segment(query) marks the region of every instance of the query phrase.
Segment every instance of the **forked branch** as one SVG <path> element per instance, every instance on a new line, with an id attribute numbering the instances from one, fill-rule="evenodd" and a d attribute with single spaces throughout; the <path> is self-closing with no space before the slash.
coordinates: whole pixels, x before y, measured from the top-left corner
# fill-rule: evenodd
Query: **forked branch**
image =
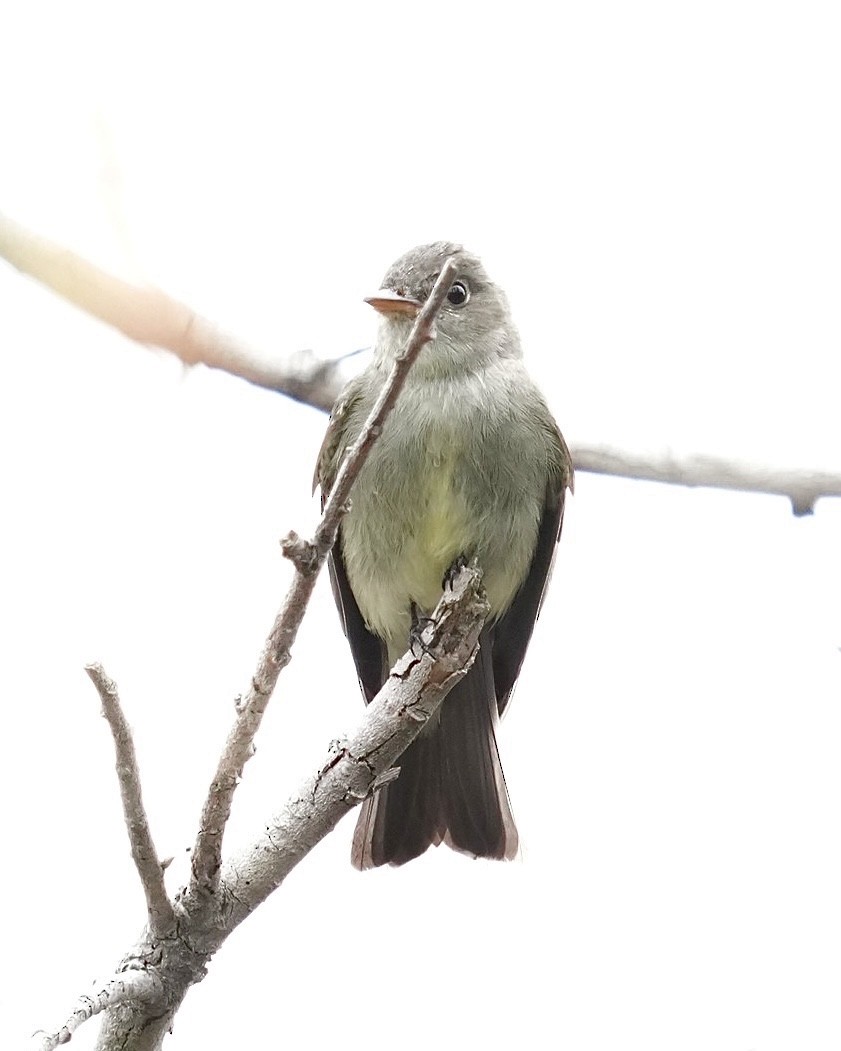
<path id="1" fill-rule="evenodd" d="M 296 864 L 356 805 L 393 773 L 394 764 L 473 663 L 488 609 L 477 566 L 461 568 L 425 626 L 418 644 L 398 661 L 379 694 L 365 709 L 356 730 L 344 740 L 334 742 L 312 776 L 294 793 L 257 839 L 225 864 L 213 898 L 188 887 L 175 899 L 176 924 L 159 939 L 147 931 L 127 953 L 117 972 L 94 994 L 82 998 L 66 1023 L 53 1033 L 38 1032 L 33 1038 L 30 1051 L 50 1051 L 68 1040 L 82 1022 L 106 1011 L 97 1051 L 158 1051 L 190 986 L 204 977 L 209 959 L 232 933 L 282 882 Z"/>
<path id="2" fill-rule="evenodd" d="M 190 884 L 178 895 L 174 907 L 168 900 L 142 802 L 139 776 L 130 731 L 121 709 L 116 687 L 98 664 L 86 668 L 98 691 L 116 744 L 118 773 L 133 853 L 149 903 L 149 927 L 96 997 L 86 997 L 59 1031 L 35 1036 L 40 1051 L 48 1051 L 66 1041 L 81 1022 L 114 1005 L 119 1012 L 107 1011 L 98 1047 L 126 1051 L 157 1051 L 189 986 L 203 977 L 207 961 L 229 934 L 285 877 L 292 867 L 353 807 L 370 793 L 474 660 L 487 610 L 478 567 L 466 567 L 443 596 L 424 634 L 420 655 L 409 652 L 366 711 L 361 729 L 344 745 L 333 749 L 315 777 L 287 805 L 254 847 L 222 869 L 222 840 L 238 782 L 280 671 L 285 666 L 319 571 L 333 545 L 354 482 L 400 392 L 414 360 L 434 334 L 434 322 L 452 281 L 455 266 L 448 262 L 416 321 L 406 347 L 397 360 L 357 441 L 349 451 L 333 485 L 311 544 L 291 533 L 284 542 L 284 552 L 295 564 L 295 577 L 273 627 L 246 695 L 238 702 L 236 717 L 205 801 L 193 858 Z M 151 975 L 155 982 L 136 982 L 135 974 Z"/>
<path id="3" fill-rule="evenodd" d="M 200 829 L 192 856 L 192 890 L 213 896 L 218 888 L 223 835 L 230 813 L 234 793 L 245 764 L 253 751 L 253 742 L 280 672 L 290 660 L 290 653 L 319 572 L 336 538 L 340 522 L 346 511 L 351 488 L 403 386 L 413 364 L 424 345 L 434 337 L 434 322 L 454 277 L 455 265 L 449 260 L 442 270 L 429 298 L 417 317 L 405 349 L 397 358 L 365 425 L 344 460 L 327 500 L 313 541 L 309 548 L 295 535 L 288 536 L 283 547 L 295 566 L 295 576 L 285 600 L 277 616 L 248 690 L 238 703 L 237 713 L 215 773 L 201 814 Z"/>

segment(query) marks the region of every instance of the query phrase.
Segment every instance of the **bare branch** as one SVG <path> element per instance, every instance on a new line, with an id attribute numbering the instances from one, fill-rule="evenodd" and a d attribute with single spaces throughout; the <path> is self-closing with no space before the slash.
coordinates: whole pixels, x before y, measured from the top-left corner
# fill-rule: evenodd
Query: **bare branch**
<path id="1" fill-rule="evenodd" d="M 131 731 L 121 707 L 116 685 L 106 674 L 100 664 L 86 665 L 86 671 L 98 691 L 102 705 L 102 711 L 112 733 L 116 755 L 116 767 L 124 813 L 133 858 L 146 899 L 150 931 L 157 936 L 174 926 L 175 916 L 165 888 L 162 867 L 156 852 L 143 802 L 139 771 Z"/>
<path id="2" fill-rule="evenodd" d="M 398 358 L 359 437 L 343 463 L 311 544 L 291 533 L 284 542 L 284 552 L 296 566 L 295 578 L 264 649 L 247 696 L 238 703 L 237 716 L 206 799 L 194 854 L 190 884 L 179 895 L 174 906 L 168 901 L 143 806 L 133 744 L 114 684 L 97 664 L 85 669 L 96 686 L 115 741 L 118 773 L 134 858 L 148 899 L 149 927 L 123 961 L 120 971 L 154 974 L 157 983 L 144 988 L 142 998 L 114 979 L 98 998 L 87 997 L 58 1034 L 40 1034 L 38 1047 L 51 1049 L 67 1039 L 81 1022 L 107 1007 L 120 1006 L 119 1011 L 107 1011 L 97 1047 L 111 1051 L 157 1051 L 188 988 L 205 976 L 207 961 L 231 931 L 283 880 L 290 869 L 354 806 L 392 773 L 392 764 L 474 661 L 480 632 L 488 611 L 477 566 L 464 569 L 440 602 L 422 638 L 419 657 L 411 652 L 399 663 L 379 695 L 366 709 L 362 730 L 345 745 L 335 745 L 316 776 L 293 799 L 255 847 L 227 867 L 221 879 L 221 846 L 234 792 L 280 670 L 286 664 L 316 578 L 334 541 L 355 479 L 398 396 L 414 360 L 434 334 L 434 322 L 452 281 L 454 266 L 447 263 L 412 330 L 407 346 Z"/>
<path id="3" fill-rule="evenodd" d="M 351 488 L 403 386 L 409 371 L 424 344 L 434 338 L 434 322 L 457 272 L 455 260 L 447 259 L 428 299 L 418 314 L 406 347 L 396 358 L 392 371 L 358 437 L 344 459 L 334 481 L 315 535 L 315 546 L 326 556 L 335 541 L 340 521 L 344 514 Z"/>
<path id="4" fill-rule="evenodd" d="M 322 361 L 310 352 L 301 352 L 281 361 L 264 361 L 256 351 L 192 309 L 153 286 L 135 284 L 108 272 L 66 247 L 38 235 L 0 213 L 0 255 L 18 270 L 36 279 L 76 306 L 110 325 L 137 342 L 167 349 L 187 365 L 202 364 L 225 371 L 259 386 L 275 390 L 328 411 L 341 383 L 341 361 Z"/>
<path id="5" fill-rule="evenodd" d="M 398 357 L 358 438 L 346 456 L 336 478 L 306 558 L 302 556 L 302 540 L 293 534 L 285 540 L 284 549 L 296 566 L 295 576 L 265 646 L 248 691 L 238 704 L 236 718 L 227 740 L 203 808 L 199 831 L 192 858 L 192 888 L 213 895 L 218 887 L 223 835 L 230 813 L 234 793 L 245 764 L 253 752 L 253 741 L 281 670 L 289 663 L 292 647 L 320 570 L 336 538 L 341 519 L 346 512 L 350 490 L 403 386 L 410 369 L 424 345 L 433 338 L 434 322 L 454 276 L 455 264 L 447 261 L 428 300 L 418 315 L 405 348 Z"/>
<path id="6" fill-rule="evenodd" d="M 799 516 L 813 513 L 816 501 L 821 497 L 841 497 L 841 474 L 807 469 L 788 469 L 757 464 L 742 463 L 724 458 L 699 454 L 677 457 L 668 453 L 639 455 L 602 445 L 577 444 L 570 447 L 576 470 L 693 487 L 719 488 L 784 496 L 791 501 L 793 513 Z"/>
<path id="7" fill-rule="evenodd" d="M 163 995 L 163 983 L 159 975 L 153 970 L 129 970 L 111 977 L 94 993 L 81 996 L 76 1007 L 62 1027 L 53 1033 L 39 1031 L 33 1034 L 28 1051 L 52 1051 L 59 1046 L 69 1042 L 74 1032 L 85 1022 L 109 1008 L 128 1003 L 139 1005 L 149 1005 L 159 1002 Z"/>
<path id="8" fill-rule="evenodd" d="M 227 902 L 224 937 L 276 889 L 298 862 L 354 807 L 377 787 L 397 775 L 393 765 L 439 707 L 451 689 L 469 671 L 478 651 L 478 639 L 489 609 L 481 584 L 481 574 L 475 563 L 458 571 L 451 588 L 446 589 L 416 647 L 397 662 L 380 692 L 367 707 L 362 722 L 348 739 L 334 742 L 319 772 L 300 788 L 257 841 L 229 861 L 223 870 L 222 893 Z"/>
<path id="9" fill-rule="evenodd" d="M 310 351 L 302 351 L 280 360 L 267 361 L 256 351 L 156 287 L 134 285 L 107 272 L 63 246 L 39 236 L 0 214 L 0 255 L 22 272 L 36 279 L 77 306 L 108 323 L 136 341 L 169 350 L 187 365 L 201 363 L 275 391 L 324 411 L 329 411 L 346 380 L 344 359 L 322 360 Z M 841 497 L 841 472 L 781 468 L 701 455 L 676 458 L 668 454 L 634 454 L 617 447 L 571 442 L 570 447 L 576 470 L 677 485 L 700 486 L 782 495 L 790 500 L 795 515 L 811 514 L 819 497 Z"/>
<path id="10" fill-rule="evenodd" d="M 31 1051 L 52 1051 L 73 1029 L 104 1007 L 120 1005 L 119 1011 L 107 1011 L 96 1047 L 102 1051 L 158 1051 L 189 988 L 205 976 L 208 961 L 230 935 L 282 882 L 295 865 L 353 808 L 377 787 L 395 775 L 394 763 L 440 706 L 453 686 L 469 671 L 478 651 L 478 640 L 489 610 L 476 564 L 460 569 L 451 587 L 445 590 L 416 647 L 398 661 L 378 695 L 365 707 L 358 727 L 346 740 L 333 742 L 317 771 L 292 796 L 255 842 L 231 859 L 223 868 L 217 894 L 210 897 L 194 883 L 177 896 L 178 924 L 164 939 L 151 939 L 146 931 L 123 960 L 119 974 L 104 987 L 111 999 L 103 1003 L 86 996 L 68 1024 L 56 1034 L 40 1034 Z M 149 983 L 136 984 L 135 975 L 149 975 Z M 120 981 L 132 983 L 123 990 Z"/>

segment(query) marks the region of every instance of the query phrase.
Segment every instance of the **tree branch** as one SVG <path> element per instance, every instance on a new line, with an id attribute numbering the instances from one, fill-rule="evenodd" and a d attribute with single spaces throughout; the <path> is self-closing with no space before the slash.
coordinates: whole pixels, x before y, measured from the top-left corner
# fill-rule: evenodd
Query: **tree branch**
<path id="1" fill-rule="evenodd" d="M 218 888 L 223 835 L 230 814 L 233 796 L 245 764 L 253 751 L 253 741 L 281 670 L 288 664 L 292 647 L 320 570 L 336 538 L 341 519 L 346 512 L 351 488 L 401 390 L 410 369 L 424 345 L 434 337 L 434 322 L 455 274 L 455 265 L 449 260 L 442 271 L 428 300 L 418 315 L 405 348 L 397 358 L 365 425 L 343 462 L 326 503 L 312 543 L 307 547 L 296 534 L 290 534 L 283 543 L 284 552 L 294 563 L 296 570 L 294 579 L 272 629 L 246 695 L 239 700 L 236 716 L 202 810 L 199 832 L 192 857 L 192 890 L 213 895 Z"/>
<path id="2" fill-rule="evenodd" d="M 116 974 L 94 997 L 83 997 L 68 1023 L 55 1034 L 39 1033 L 31 1051 L 52 1051 L 89 1017 L 115 1005 L 118 1011 L 107 1010 L 97 1047 L 101 1051 L 158 1051 L 190 986 L 203 979 L 209 959 L 228 937 L 281 883 L 298 862 L 348 813 L 379 785 L 395 776 L 394 763 L 436 712 L 452 688 L 468 672 L 478 652 L 479 636 L 489 611 L 477 565 L 461 568 L 451 587 L 445 590 L 416 647 L 397 662 L 380 692 L 364 710 L 358 727 L 347 739 L 333 742 L 317 771 L 292 796 L 256 841 L 223 866 L 217 894 L 211 897 L 193 883 L 176 897 L 174 926 L 157 937 L 147 930 L 124 958 Z"/>
<path id="3" fill-rule="evenodd" d="M 89 664 L 85 669 L 99 693 L 103 715 L 107 721 L 113 737 L 116 755 L 116 766 L 126 826 L 128 831 L 132 855 L 146 898 L 149 929 L 156 936 L 171 928 L 175 921 L 175 915 L 165 889 L 162 867 L 156 852 L 143 802 L 139 771 L 131 731 L 123 713 L 115 683 L 106 674 L 100 664 Z"/>
<path id="4" fill-rule="evenodd" d="M 812 513 L 819 497 L 841 497 L 841 473 L 793 468 L 787 469 L 758 464 L 742 463 L 721 457 L 697 454 L 680 457 L 666 452 L 659 454 L 636 454 L 602 445 L 576 444 L 571 449 L 576 470 L 693 487 L 719 488 L 784 496 L 791 501 L 793 513 L 800 516 Z"/>
<path id="5" fill-rule="evenodd" d="M 276 889 L 298 862 L 351 810 L 381 784 L 397 775 L 392 766 L 437 710 L 454 685 L 467 674 L 478 652 L 478 637 L 489 611 L 478 567 L 475 563 L 462 569 L 442 597 L 416 645 L 396 663 L 379 694 L 369 704 L 357 729 L 347 739 L 334 741 L 317 773 L 300 787 L 257 840 L 224 865 L 220 890 L 220 907 L 226 921 L 221 929 L 209 927 L 205 949 L 214 952 L 231 931 Z"/>
<path id="6" fill-rule="evenodd" d="M 188 365 L 205 364 L 328 412 L 345 382 L 344 359 L 322 360 L 310 351 L 301 351 L 282 360 L 264 361 L 255 350 L 155 287 L 134 285 L 107 272 L 67 248 L 37 235 L 0 213 L 0 257 L 81 308 L 123 332 L 129 338 L 170 351 Z M 841 497 L 841 472 L 779 468 L 701 455 L 676 458 L 668 454 L 635 454 L 618 447 L 571 442 L 570 447 L 576 470 L 677 485 L 700 486 L 781 495 L 790 500 L 795 515 L 811 514 L 819 497 Z"/>
<path id="7" fill-rule="evenodd" d="M 398 396 L 414 360 L 434 334 L 434 322 L 454 276 L 454 265 L 448 262 L 418 316 L 405 349 L 399 354 L 362 431 L 342 463 L 311 544 L 291 533 L 282 545 L 296 567 L 295 577 L 268 640 L 246 697 L 238 702 L 237 715 L 205 802 L 193 857 L 191 879 L 172 905 L 168 901 L 143 806 L 131 735 L 120 706 L 116 686 L 97 664 L 86 668 L 98 691 L 116 743 L 118 773 L 133 853 L 148 898 L 148 928 L 121 963 L 118 973 L 138 971 L 155 975 L 161 984 L 143 987 L 136 995 L 118 978 L 110 980 L 99 1000 L 87 998 L 58 1034 L 40 1034 L 41 1046 L 51 1048 L 69 1039 L 73 1028 L 108 1006 L 97 1046 L 102 1051 L 157 1051 L 188 988 L 205 976 L 207 960 L 232 930 L 280 883 L 291 868 L 353 807 L 386 778 L 394 776 L 392 764 L 475 660 L 479 634 L 488 612 L 477 566 L 466 568 L 444 594 L 422 638 L 420 657 L 407 653 L 366 711 L 361 729 L 346 745 L 335 744 L 316 776 L 287 805 L 263 838 L 221 872 L 221 847 L 234 792 L 281 668 L 286 664 L 317 575 L 335 541 L 341 518 L 347 512 L 350 489 Z"/>
<path id="8" fill-rule="evenodd" d="M 341 360 L 324 362 L 310 352 L 301 352 L 281 361 L 264 362 L 256 351 L 209 320 L 154 286 L 134 284 L 106 271 L 63 245 L 38 235 L 0 213 L 0 255 L 21 272 L 37 280 L 82 310 L 112 326 L 132 340 L 170 351 L 186 365 L 202 364 L 225 371 L 259 386 L 279 391 L 290 397 L 329 411 L 341 382 Z"/>
<path id="9" fill-rule="evenodd" d="M 29 1051 L 52 1051 L 59 1046 L 69 1042 L 74 1032 L 86 1021 L 108 1009 L 127 1003 L 151 1005 L 159 1001 L 163 993 L 163 983 L 159 975 L 152 971 L 130 970 L 110 977 L 95 993 L 82 995 L 79 999 L 78 1004 L 62 1027 L 53 1033 L 41 1031 L 34 1033 L 30 1043 Z"/>

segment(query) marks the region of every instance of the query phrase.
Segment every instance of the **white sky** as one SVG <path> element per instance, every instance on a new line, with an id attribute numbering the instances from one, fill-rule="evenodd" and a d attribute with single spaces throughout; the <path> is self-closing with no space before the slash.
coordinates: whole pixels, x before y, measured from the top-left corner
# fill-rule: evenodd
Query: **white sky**
<path id="1" fill-rule="evenodd" d="M 728 454 L 774 463 L 840 468 L 841 13 L 834 2 L 587 3 L 418 5 L 112 4 L 21 4 L 4 19 L 0 81 L 0 209 L 124 272 L 156 281 L 273 354 L 308 346 L 337 353 L 368 344 L 376 324 L 362 300 L 395 257 L 416 243 L 446 236 L 477 250 L 509 294 L 531 362 L 569 439 Z M 477 864 L 438 850 L 405 868 L 358 875 L 349 865 L 350 818 L 304 862 L 272 901 L 226 945 L 179 1015 L 172 1048 L 277 1046 L 530 1047 L 829 1051 L 841 1044 L 841 874 L 840 505 L 825 500 L 804 520 L 776 498 L 680 490 L 580 475 L 551 592 L 500 744 L 525 851 L 516 864 Z M 5 717 L 0 749 L 5 851 L 0 890 L 7 909 L 0 977 L 0 1044 L 11 1047 L 36 1026 L 53 1024 L 135 938 L 143 909 L 119 814 L 110 741 L 81 665 L 98 658 L 118 681 L 137 741 L 157 844 L 179 879 L 211 766 L 288 579 L 276 540 L 315 521 L 309 481 L 325 418 L 224 376 L 193 371 L 125 341 L 0 265 L 0 328 L 5 364 L 0 403 L 4 506 L 0 602 Z M 273 704 L 238 799 L 231 841 L 245 842 L 357 716 L 362 704 L 325 580 Z M 92 1048 L 93 1026 L 72 1044 Z"/>

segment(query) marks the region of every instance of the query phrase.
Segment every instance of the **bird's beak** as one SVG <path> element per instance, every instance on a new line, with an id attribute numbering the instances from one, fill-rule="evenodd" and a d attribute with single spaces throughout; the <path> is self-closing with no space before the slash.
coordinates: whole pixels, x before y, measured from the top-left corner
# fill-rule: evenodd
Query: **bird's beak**
<path id="1" fill-rule="evenodd" d="M 365 301 L 381 314 L 387 317 L 393 315 L 404 315 L 412 318 L 416 317 L 422 306 L 421 302 L 408 296 L 402 295 L 390 289 L 380 289 L 374 296 L 366 297 Z"/>

